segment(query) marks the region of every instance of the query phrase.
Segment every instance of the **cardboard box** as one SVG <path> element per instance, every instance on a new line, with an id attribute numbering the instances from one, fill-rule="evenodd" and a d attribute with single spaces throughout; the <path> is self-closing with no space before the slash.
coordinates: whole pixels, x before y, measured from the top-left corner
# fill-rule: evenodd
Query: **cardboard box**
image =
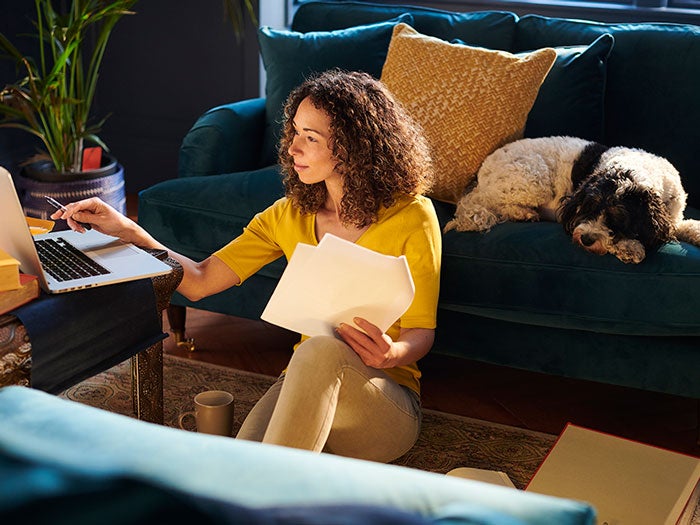
<path id="1" fill-rule="evenodd" d="M 14 290 L 20 287 L 19 270 L 19 261 L 15 259 L 4 251 L 0 249 L 0 291 Z"/>
<path id="2" fill-rule="evenodd" d="M 597 509 L 599 525 L 674 525 L 689 522 L 697 504 L 698 484 L 700 477 L 700 458 L 690 456 L 569 424 L 564 430 L 525 490 L 545 494 L 589 502 Z"/>

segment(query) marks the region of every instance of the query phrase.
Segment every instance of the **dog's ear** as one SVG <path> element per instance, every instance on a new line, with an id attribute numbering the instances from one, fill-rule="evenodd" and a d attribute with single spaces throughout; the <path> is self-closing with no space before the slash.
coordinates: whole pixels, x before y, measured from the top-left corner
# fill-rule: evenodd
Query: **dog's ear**
<path id="1" fill-rule="evenodd" d="M 627 219 L 636 232 L 639 241 L 644 245 L 647 250 L 655 250 L 663 244 L 674 240 L 674 226 L 667 209 L 662 199 L 657 193 L 639 185 L 631 184 L 618 195 L 620 208 L 624 209 L 628 215 Z"/>
<path id="2" fill-rule="evenodd" d="M 562 198 L 557 212 L 557 216 L 559 221 L 563 226 L 566 233 L 571 235 L 576 226 L 582 222 L 597 217 L 601 212 L 607 199 L 606 195 L 610 193 L 610 188 L 614 188 L 614 184 L 608 188 L 608 182 L 603 180 L 596 176 L 590 176 L 570 195 Z"/>
<path id="3" fill-rule="evenodd" d="M 595 142 L 589 142 L 582 150 L 578 158 L 573 164 L 571 172 L 571 179 L 574 192 L 584 182 L 589 175 L 595 171 L 604 152 L 608 150 L 608 146 L 603 145 Z"/>
<path id="4" fill-rule="evenodd" d="M 559 206 L 556 212 L 558 222 L 560 222 L 568 235 L 572 235 L 575 224 L 575 220 L 579 206 L 580 197 L 576 199 L 574 194 L 562 198 Z"/>

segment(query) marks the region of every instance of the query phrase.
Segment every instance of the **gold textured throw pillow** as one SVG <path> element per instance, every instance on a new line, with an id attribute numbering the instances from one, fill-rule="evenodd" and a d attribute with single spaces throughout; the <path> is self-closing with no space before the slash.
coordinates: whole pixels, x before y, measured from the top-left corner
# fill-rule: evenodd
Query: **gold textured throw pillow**
<path id="1" fill-rule="evenodd" d="M 394 29 L 387 57 L 383 67 L 381 79 L 421 126 L 430 145 L 434 162 L 435 180 L 430 196 L 443 201 L 456 203 L 466 187 L 474 178 L 484 159 L 497 148 L 522 137 L 528 114 L 534 103 L 540 87 L 556 58 L 555 49 L 545 48 L 526 54 L 516 55 L 506 52 L 455 44 L 421 34 L 406 24 L 398 24 Z"/>

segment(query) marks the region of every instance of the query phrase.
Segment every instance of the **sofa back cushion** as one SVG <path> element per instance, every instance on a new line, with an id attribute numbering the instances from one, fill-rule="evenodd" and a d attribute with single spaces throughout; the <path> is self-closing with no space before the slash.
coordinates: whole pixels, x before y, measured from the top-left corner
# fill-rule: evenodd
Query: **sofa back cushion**
<path id="1" fill-rule="evenodd" d="M 700 143 L 700 106 L 697 102 L 700 83 L 700 26 L 663 23 L 625 23 L 611 24 L 528 15 L 518 21 L 514 50 L 523 51 L 548 46 L 588 44 L 607 32 L 614 36 L 615 42 L 608 61 L 605 106 L 605 132 L 603 142 L 611 146 L 623 145 L 642 148 L 669 159 L 681 173 L 690 203 L 696 206 L 700 203 L 700 161 L 692 145 Z"/>
<path id="2" fill-rule="evenodd" d="M 415 6 L 383 5 L 364 2 L 354 2 L 314 1 L 301 4 L 295 14 L 291 29 L 300 32 L 318 31 L 322 30 L 327 31 L 383 21 L 404 13 L 410 13 L 414 19 L 413 27 L 422 34 L 436 37 L 446 40 L 460 39 L 466 44 L 507 51 L 511 49 L 514 39 L 517 16 L 508 12 L 492 11 L 461 13 Z"/>
<path id="3" fill-rule="evenodd" d="M 280 135 L 284 102 L 291 91 L 311 75 L 336 67 L 348 70 L 363 71 L 379 78 L 388 49 L 394 25 L 399 22 L 413 23 L 411 15 L 404 14 L 387 21 L 331 31 L 315 31 L 307 33 L 301 33 L 294 31 L 276 30 L 263 26 L 258 32 L 261 53 L 267 77 L 266 88 L 266 128 L 261 163 L 263 167 L 277 162 L 277 148 Z"/>
<path id="4" fill-rule="evenodd" d="M 540 89 L 532 109 L 529 113 L 525 130 L 525 137 L 542 137 L 558 135 L 568 135 L 599 142 L 603 142 L 604 132 L 604 101 L 606 81 L 607 60 L 614 43 L 614 38 L 609 33 L 599 36 L 591 45 L 555 47 L 556 60 Z"/>
<path id="5" fill-rule="evenodd" d="M 556 59 L 540 88 L 536 99 L 527 119 L 524 136 L 529 138 L 559 135 L 569 135 L 602 143 L 604 132 L 604 102 L 606 79 L 607 60 L 615 40 L 609 33 L 599 36 L 591 45 L 555 47 Z M 451 43 L 466 44 L 460 39 L 454 39 Z"/>

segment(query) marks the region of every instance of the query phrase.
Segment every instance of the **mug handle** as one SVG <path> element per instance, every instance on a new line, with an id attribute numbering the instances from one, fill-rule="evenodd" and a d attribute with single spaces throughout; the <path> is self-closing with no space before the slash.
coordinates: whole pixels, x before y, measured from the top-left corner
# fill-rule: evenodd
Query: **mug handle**
<path id="1" fill-rule="evenodd" d="M 187 430 L 183 425 L 183 423 L 186 417 L 191 416 L 191 417 L 195 417 L 195 412 L 193 411 L 187 411 L 189 412 L 185 412 L 179 416 L 178 420 L 178 424 L 181 429 L 186 430 Z"/>

